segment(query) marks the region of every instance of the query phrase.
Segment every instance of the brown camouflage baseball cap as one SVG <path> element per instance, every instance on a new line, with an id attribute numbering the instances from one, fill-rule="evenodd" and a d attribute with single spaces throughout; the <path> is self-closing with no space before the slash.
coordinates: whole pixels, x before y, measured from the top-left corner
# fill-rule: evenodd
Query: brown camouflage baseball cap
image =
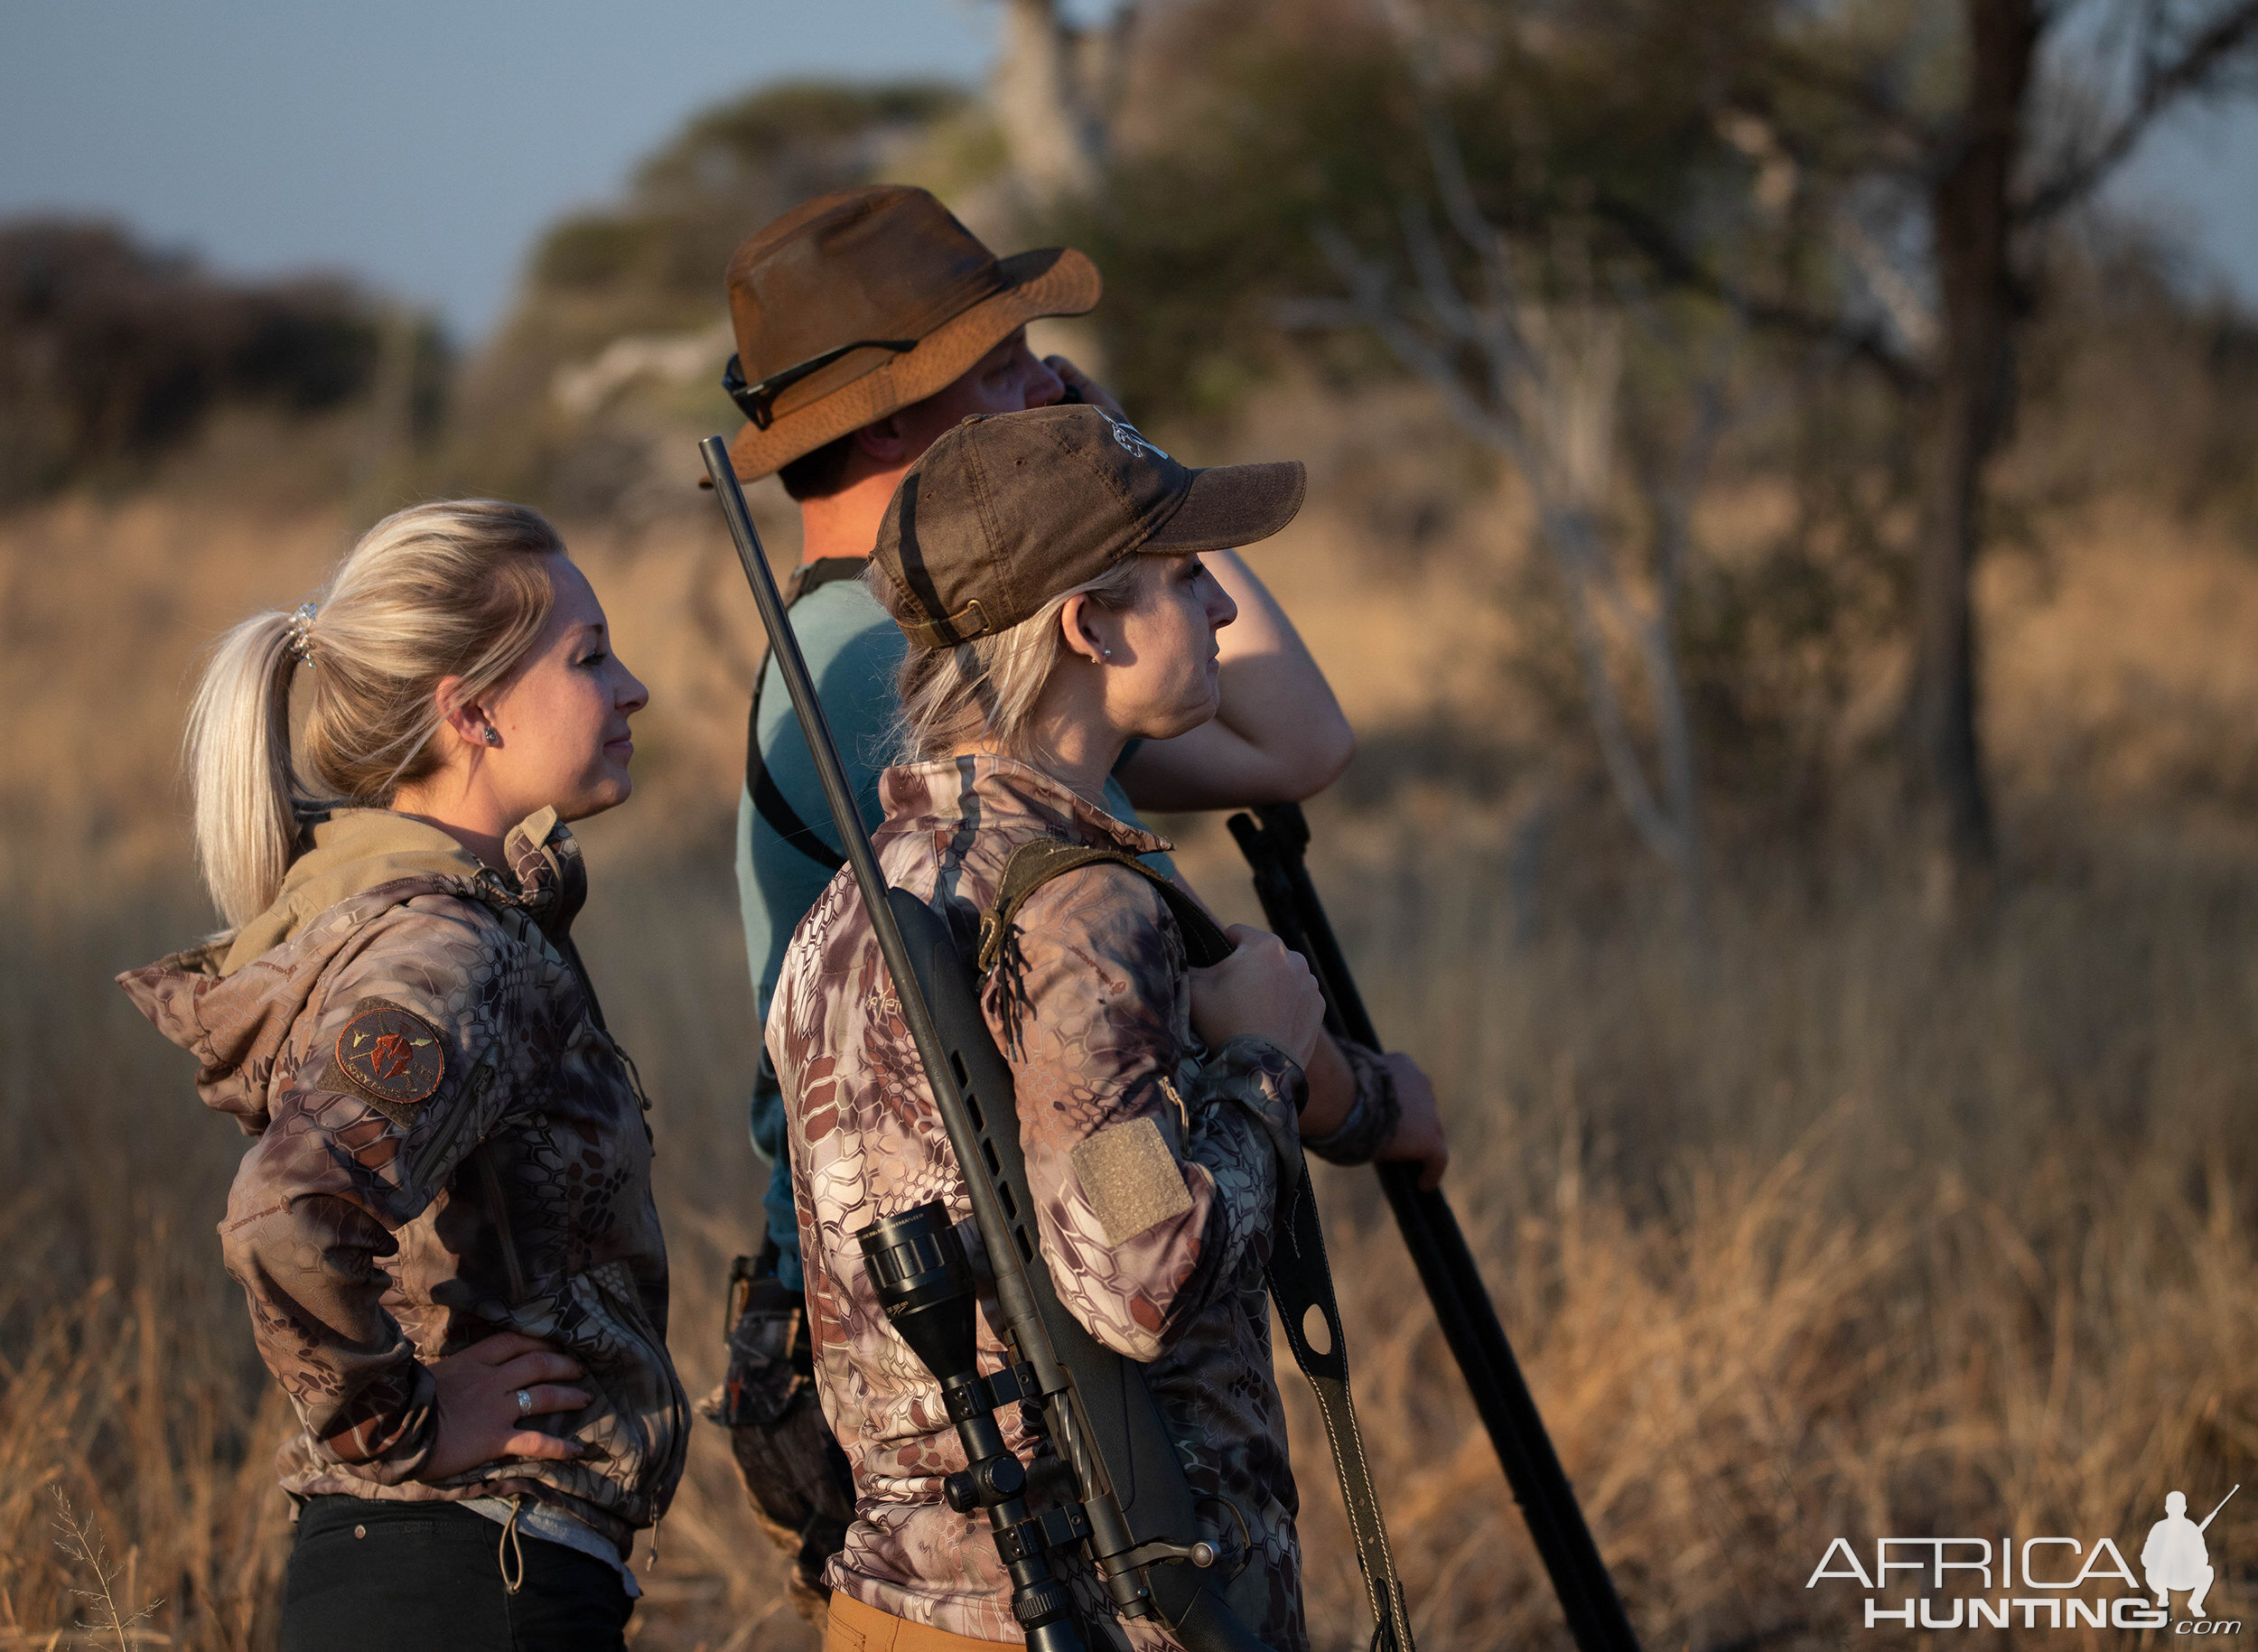
<path id="1" fill-rule="evenodd" d="M 1070 404 L 967 419 L 942 435 L 906 473 L 889 504 L 873 555 L 892 586 L 891 611 L 914 645 L 936 649 L 1009 628 L 1034 616 L 1050 598 L 1101 575 L 1118 560 L 1132 554 L 1184 555 L 1249 545 L 1276 533 L 1296 516 L 1305 495 L 1305 470 L 1300 461 L 1193 469 L 1183 466 L 1124 421 L 1090 404 Z"/>
<path id="2" fill-rule="evenodd" d="M 1032 318 L 1081 314 L 1098 303 L 1102 284 L 1094 264 L 1072 248 L 1041 248 L 999 258 L 924 189 L 884 183 L 825 195 L 795 208 L 742 243 L 730 259 L 726 282 L 736 346 L 723 385 L 750 419 L 731 445 L 739 479 L 751 481 L 847 433 L 941 390 Z"/>

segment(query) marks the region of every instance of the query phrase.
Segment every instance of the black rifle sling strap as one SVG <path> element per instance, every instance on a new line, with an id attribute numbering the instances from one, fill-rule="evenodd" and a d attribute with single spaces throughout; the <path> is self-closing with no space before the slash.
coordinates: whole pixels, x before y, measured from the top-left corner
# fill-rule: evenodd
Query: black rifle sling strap
<path id="1" fill-rule="evenodd" d="M 1306 1164 L 1302 1164 L 1297 1185 L 1281 1195 L 1269 1267 L 1270 1290 L 1296 1361 L 1311 1387 L 1325 1424 L 1373 1613 L 1396 1652 L 1414 1652 L 1404 1595 L 1396 1574 L 1350 1393 L 1342 1326 Z M 1218 964 L 1235 947 L 1209 913 L 1183 889 L 1124 851 L 1043 838 L 1022 845 L 1008 858 L 994 897 L 981 916 L 976 970 L 983 978 L 997 960 L 1020 907 L 1040 886 L 1060 875 L 1099 862 L 1121 865 L 1148 879 L 1174 915 L 1192 966 Z M 1321 1351 L 1310 1339 L 1307 1316 L 1313 1307 L 1321 1314 L 1328 1337 Z"/>
<path id="2" fill-rule="evenodd" d="M 759 728 L 762 688 L 770 658 L 765 649 L 756 668 L 749 722 L 746 764 L 746 788 L 757 812 L 784 841 L 833 873 L 844 864 L 844 858 L 799 817 L 770 774 L 760 747 Z M 830 557 L 800 565 L 791 575 L 786 595 L 787 610 L 825 584 L 859 578 L 868 565 L 866 558 Z"/>

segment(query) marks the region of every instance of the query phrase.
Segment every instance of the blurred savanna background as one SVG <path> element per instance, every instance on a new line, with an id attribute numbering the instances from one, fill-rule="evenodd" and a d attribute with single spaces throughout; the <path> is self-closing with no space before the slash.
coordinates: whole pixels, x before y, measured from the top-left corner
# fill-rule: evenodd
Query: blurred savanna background
<path id="1" fill-rule="evenodd" d="M 2244 0 L 1143 0 L 1107 13 L 979 0 L 992 60 L 981 77 L 763 80 L 757 39 L 741 42 L 745 91 L 689 112 L 612 196 L 537 235 L 500 320 L 474 338 L 368 277 L 230 275 L 125 220 L 51 212 L 0 223 L 0 682 L 14 710 L 0 805 L 0 1645 L 270 1646 L 288 1518 L 268 1458 L 286 1423 L 211 1234 L 241 1143 L 108 980 L 214 925 L 191 870 L 176 751 L 201 650 L 252 608 L 296 604 L 368 524 L 410 500 L 469 490 L 527 499 L 555 513 L 655 697 L 639 724 L 635 801 L 584 827 L 596 890 L 579 934 L 610 1013 L 656 1097 L 662 1209 L 679 1272 L 671 1344 L 694 1394 L 718 1380 L 723 1275 L 757 1221 L 742 1106 L 757 1046 L 729 863 L 757 624 L 693 448 L 729 428 L 721 269 L 738 239 L 813 192 L 876 178 L 928 185 L 1000 250 L 1069 240 L 1106 272 L 1099 312 L 1036 333 L 1106 379 L 1145 429 L 1189 462 L 1301 456 L 1312 479 L 1302 520 L 1255 554 L 1358 724 L 1357 761 L 1311 807 L 1314 870 L 1384 1033 L 1435 1076 L 1456 1144 L 1449 1190 L 1644 1644 L 1707 1652 L 1863 1637 L 1863 1590 L 1807 1581 L 1833 1537 L 2107 1535 L 2130 1555 L 2175 1488 L 2200 1510 L 2258 1473 L 2258 317 L 2117 180 L 2156 129 L 2258 90 L 2258 6 Z M 1367 1172 L 1320 1171 L 1363 1411 L 1423 1647 L 1566 1646 L 1557 1606 Z M 709 1427 L 650 1560 L 639 1647 L 811 1647 Z M 1320 1435 L 1291 1373 L 1318 1645 L 1362 1647 L 1370 1632 Z M 2215 1617 L 2258 1610 L 2258 1499 L 2236 1498 L 2209 1531 Z M 1258 916 L 1220 818 L 1168 819 L 1190 878 L 1227 917 Z M 798 556 L 796 517 L 771 481 L 753 504 L 779 568 Z"/>

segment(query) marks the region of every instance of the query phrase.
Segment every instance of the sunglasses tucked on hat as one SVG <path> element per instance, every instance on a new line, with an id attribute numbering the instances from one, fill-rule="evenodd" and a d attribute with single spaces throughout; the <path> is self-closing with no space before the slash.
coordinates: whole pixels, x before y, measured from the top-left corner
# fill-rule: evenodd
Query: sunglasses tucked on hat
<path id="1" fill-rule="evenodd" d="M 1099 300 L 1101 277 L 1086 256 L 1070 248 L 1041 248 L 999 259 L 923 189 L 879 184 L 820 197 L 794 209 L 740 245 L 727 266 L 727 290 L 737 347 L 723 383 L 751 421 L 731 444 L 739 479 L 756 480 L 850 432 L 943 389 L 1031 319 L 1085 313 Z"/>
<path id="2" fill-rule="evenodd" d="M 967 419 L 941 436 L 905 474 L 886 510 L 873 555 L 893 586 L 892 612 L 914 645 L 936 649 L 1008 629 L 1037 614 L 1050 599 L 1099 576 L 1123 557 L 1135 554 L 1181 555 L 1246 546 L 1274 535 L 1293 518 L 1303 500 L 1306 473 L 1300 461 L 1198 469 L 1183 467 L 1126 423 L 1091 405 L 1071 404 Z"/>

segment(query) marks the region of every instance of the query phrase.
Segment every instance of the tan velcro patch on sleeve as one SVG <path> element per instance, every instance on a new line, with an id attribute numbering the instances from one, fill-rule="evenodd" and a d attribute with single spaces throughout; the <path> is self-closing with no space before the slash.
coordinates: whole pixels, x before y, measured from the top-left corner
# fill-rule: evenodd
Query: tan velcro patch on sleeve
<path id="1" fill-rule="evenodd" d="M 1068 1155 L 1082 1187 L 1111 1244 L 1123 1244 L 1161 1222 L 1182 1214 L 1193 1208 L 1190 1189 L 1154 1119 L 1143 1116 L 1102 1131 L 1077 1143 Z"/>

